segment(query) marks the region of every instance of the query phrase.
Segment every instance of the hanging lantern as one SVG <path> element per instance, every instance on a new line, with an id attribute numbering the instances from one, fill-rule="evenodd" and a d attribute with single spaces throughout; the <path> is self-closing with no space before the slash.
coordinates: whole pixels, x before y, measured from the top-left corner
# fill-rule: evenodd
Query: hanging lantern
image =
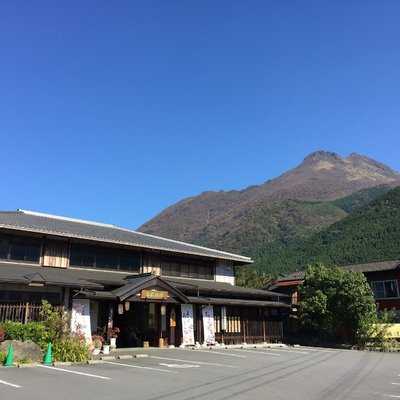
<path id="1" fill-rule="evenodd" d="M 125 309 L 125 311 L 129 311 L 130 307 L 130 303 L 131 302 L 127 301 L 124 303 Z"/>
<path id="2" fill-rule="evenodd" d="M 123 304 L 118 304 L 118 314 L 121 315 L 125 312 L 124 311 Z"/>

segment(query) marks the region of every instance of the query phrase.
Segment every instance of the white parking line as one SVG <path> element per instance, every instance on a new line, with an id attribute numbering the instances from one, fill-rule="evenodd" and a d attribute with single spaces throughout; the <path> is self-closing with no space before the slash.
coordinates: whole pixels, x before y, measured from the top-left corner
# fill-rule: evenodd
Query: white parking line
<path id="1" fill-rule="evenodd" d="M 400 398 L 400 395 L 385 394 L 384 395 L 384 396 L 392 398 Z"/>
<path id="2" fill-rule="evenodd" d="M 52 370 L 63 372 L 71 373 L 73 374 L 86 376 L 100 379 L 107 380 L 111 380 L 111 378 L 109 377 L 98 375 L 88 373 L 77 371 L 70 370 L 61 368 L 48 366 L 44 365 L 38 365 L 38 367 L 45 368 Z"/>
<path id="3" fill-rule="evenodd" d="M 271 348 L 267 348 L 265 349 L 269 351 L 273 351 L 277 352 L 282 351 L 287 353 L 304 354 L 309 354 L 309 352 L 307 351 L 302 351 L 287 349 L 282 349 L 284 348 L 278 349 Z"/>
<path id="4" fill-rule="evenodd" d="M 221 355 L 230 356 L 240 358 L 246 358 L 248 357 L 236 354 L 225 352 L 220 352 L 213 350 L 199 350 L 197 349 L 194 351 L 199 352 L 203 352 L 208 354 Z M 183 350 L 186 351 L 193 351 L 191 350 Z"/>
<path id="5" fill-rule="evenodd" d="M 0 384 L 1 384 L 15 388 L 21 388 L 22 386 L 5 381 L 1 380 L 0 379 Z"/>
<path id="6" fill-rule="evenodd" d="M 340 350 L 332 350 L 319 348 L 315 348 L 302 346 L 298 348 L 293 349 L 297 351 L 297 349 L 299 350 L 304 349 L 306 351 L 323 352 L 332 353 L 336 352 L 340 352 Z M 290 350 L 292 350 L 292 348 L 287 349 Z"/>
<path id="7" fill-rule="evenodd" d="M 104 363 L 114 365 L 131 368 L 143 369 L 147 370 L 151 370 L 161 372 L 170 373 L 174 373 L 176 374 L 177 372 L 164 369 L 151 367 L 141 366 L 129 364 L 122 363 L 109 361 L 104 361 Z"/>
<path id="8" fill-rule="evenodd" d="M 392 382 L 392 385 L 400 385 L 400 383 L 396 382 Z"/>
<path id="9" fill-rule="evenodd" d="M 165 357 L 155 356 L 149 356 L 149 358 L 152 358 L 162 360 L 177 361 L 187 363 L 198 364 L 203 365 L 207 365 L 221 367 L 234 368 L 238 368 L 238 366 L 233 366 L 233 365 L 217 363 L 201 361 L 195 361 L 182 359 Z"/>
<path id="10" fill-rule="evenodd" d="M 201 365 L 193 364 L 179 364 L 173 363 L 175 364 L 165 363 L 159 363 L 160 366 L 164 366 L 170 368 L 178 368 L 182 369 L 193 368 L 199 368 L 200 366 Z"/>
<path id="11" fill-rule="evenodd" d="M 245 349 L 241 350 L 238 351 L 242 351 L 252 353 L 260 354 L 265 355 L 278 357 L 282 355 L 281 354 L 269 352 L 260 350 L 262 351 L 252 350 Z"/>

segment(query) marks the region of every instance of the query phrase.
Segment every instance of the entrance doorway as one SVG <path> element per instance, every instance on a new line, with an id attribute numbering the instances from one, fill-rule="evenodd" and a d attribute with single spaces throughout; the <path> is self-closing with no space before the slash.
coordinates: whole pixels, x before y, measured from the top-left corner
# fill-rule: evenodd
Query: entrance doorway
<path id="1" fill-rule="evenodd" d="M 181 336 L 179 333 L 181 328 L 180 321 L 180 308 L 178 304 L 174 304 L 151 302 L 130 302 L 129 310 L 123 310 L 123 314 L 118 314 L 118 306 L 114 311 L 114 327 L 118 327 L 120 331 L 117 341 L 117 347 L 143 347 L 147 341 L 149 346 L 155 347 L 172 345 L 177 346 L 180 344 Z"/>

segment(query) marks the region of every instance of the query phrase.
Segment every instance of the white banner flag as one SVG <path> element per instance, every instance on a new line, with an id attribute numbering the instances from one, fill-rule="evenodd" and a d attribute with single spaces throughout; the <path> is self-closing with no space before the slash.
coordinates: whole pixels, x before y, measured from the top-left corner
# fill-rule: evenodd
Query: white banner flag
<path id="1" fill-rule="evenodd" d="M 194 331 L 193 310 L 193 305 L 191 304 L 181 304 L 182 326 L 182 345 L 194 345 Z"/>
<path id="2" fill-rule="evenodd" d="M 226 308 L 225 306 L 221 306 L 221 331 L 227 331 L 227 321 Z"/>
<path id="3" fill-rule="evenodd" d="M 91 336 L 90 299 L 73 299 L 72 307 L 71 320 L 71 332 L 84 335 L 85 339 L 87 343 L 91 343 L 92 338 Z"/>
<path id="4" fill-rule="evenodd" d="M 214 344 L 215 344 L 215 332 L 214 321 L 213 306 L 203 306 L 202 309 L 203 322 L 204 334 L 204 343 L 209 345 Z"/>

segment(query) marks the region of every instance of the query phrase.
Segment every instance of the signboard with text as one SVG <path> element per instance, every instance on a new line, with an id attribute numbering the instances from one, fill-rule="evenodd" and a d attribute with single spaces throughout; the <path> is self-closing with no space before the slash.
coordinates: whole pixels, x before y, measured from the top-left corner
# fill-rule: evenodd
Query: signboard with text
<path id="1" fill-rule="evenodd" d="M 92 339 L 91 334 L 91 329 L 90 306 L 90 299 L 73 299 L 72 307 L 71 320 L 71 332 L 84 335 L 86 342 L 90 343 Z"/>
<path id="2" fill-rule="evenodd" d="M 140 298 L 143 299 L 162 300 L 166 300 L 170 297 L 168 291 L 151 289 L 142 289 L 140 293 Z"/>
<path id="3" fill-rule="evenodd" d="M 181 304 L 182 324 L 182 345 L 186 346 L 187 345 L 194 345 L 194 333 L 193 310 L 193 305 L 191 304 Z"/>
<path id="4" fill-rule="evenodd" d="M 208 345 L 212 345 L 215 344 L 215 332 L 214 321 L 213 306 L 209 305 L 210 306 L 203 306 L 202 309 L 203 324 L 204 332 L 204 343 Z"/>

